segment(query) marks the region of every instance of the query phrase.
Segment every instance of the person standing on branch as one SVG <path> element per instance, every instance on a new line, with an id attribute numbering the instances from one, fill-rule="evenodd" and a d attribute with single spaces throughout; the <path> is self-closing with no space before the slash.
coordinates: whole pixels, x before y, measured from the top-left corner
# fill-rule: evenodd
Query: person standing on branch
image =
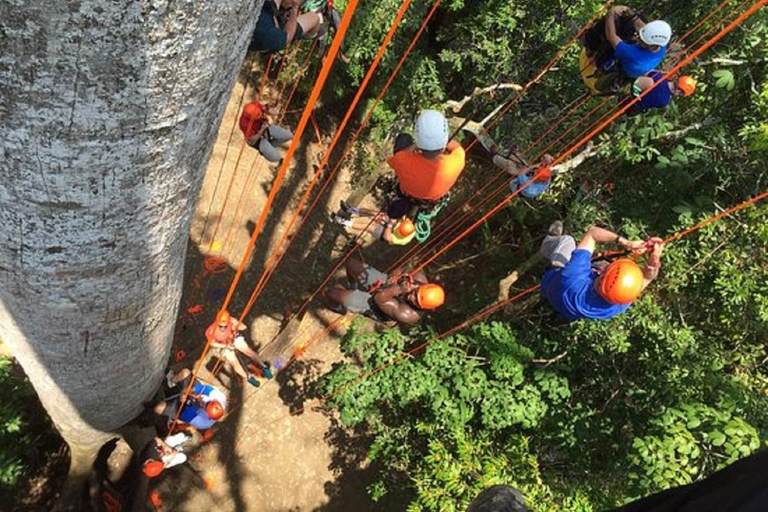
<path id="1" fill-rule="evenodd" d="M 412 275 L 401 275 L 399 271 L 394 271 L 392 277 L 358 260 L 350 258 L 345 264 L 349 288 L 338 285 L 323 290 L 323 298 L 332 309 L 342 315 L 348 312 L 362 313 L 384 323 L 397 323 L 405 325 L 413 325 L 419 322 L 427 311 L 436 309 L 444 303 L 445 297 L 444 290 L 440 285 L 429 282 L 425 274 L 420 271 Z"/>
<path id="2" fill-rule="evenodd" d="M 281 161 L 282 157 L 280 153 L 273 143 L 284 144 L 292 140 L 293 136 L 291 131 L 283 127 L 271 124 L 267 116 L 269 112 L 269 106 L 255 101 L 245 105 L 239 120 L 239 126 L 249 146 L 256 148 L 269 162 L 276 163 Z"/>
<path id="3" fill-rule="evenodd" d="M 407 214 L 413 205 L 435 203 L 447 195 L 458 179 L 465 166 L 465 151 L 457 141 L 449 141 L 449 129 L 447 121 L 443 114 L 434 110 L 424 110 L 419 115 L 415 124 L 414 138 L 401 132 L 396 138 L 394 155 L 387 160 L 389 166 L 394 170 L 398 183 L 398 197 L 391 203 L 387 212 L 390 218 L 399 218 Z"/>
<path id="4" fill-rule="evenodd" d="M 265 0 L 253 33 L 249 49 L 253 51 L 264 52 L 277 52 L 286 48 L 292 41 L 306 37 L 313 37 L 317 32 L 322 20 L 321 15 L 315 12 L 307 12 L 299 15 L 299 2 L 291 0 L 284 0 L 284 4 L 290 9 L 286 24 L 281 28 L 278 18 L 280 6 L 279 0 Z"/>
<path id="5" fill-rule="evenodd" d="M 628 77 L 633 78 L 641 76 L 658 67 L 666 55 L 666 48 L 671 39 L 672 33 L 670 25 L 664 21 L 657 20 L 646 23 L 636 17 L 634 21 L 638 36 L 637 44 L 633 44 L 622 40 L 617 33 L 616 20 L 623 15 L 632 15 L 633 11 L 628 6 L 614 6 L 609 12 L 605 21 L 605 35 L 608 42 L 614 49 L 613 57 L 599 65 L 603 71 L 614 71 L 614 66 L 618 63 L 619 71 Z"/>
<path id="6" fill-rule="evenodd" d="M 220 350 L 223 358 L 239 376 L 246 380 L 255 387 L 259 386 L 259 381 L 248 373 L 249 367 L 248 360 L 253 361 L 267 379 L 273 378 L 269 364 L 261 360 L 256 352 L 249 347 L 244 337 L 238 333 L 246 329 L 245 325 L 225 310 L 218 321 L 211 324 L 205 331 L 206 338 L 211 340 L 211 347 Z"/>
<path id="7" fill-rule="evenodd" d="M 639 101 L 631 106 L 628 111 L 629 114 L 637 114 L 645 112 L 652 109 L 662 109 L 668 106 L 674 96 L 691 96 L 696 90 L 697 82 L 693 77 L 685 75 L 678 78 L 677 80 L 669 81 L 663 78 L 664 73 L 654 70 L 643 76 L 636 79 L 632 88 L 632 95 L 636 97 L 645 91 L 651 89 L 648 93 L 643 96 Z M 655 83 L 659 84 L 655 87 L 653 87 Z"/>
<path id="8" fill-rule="evenodd" d="M 540 254 L 551 262 L 551 267 L 542 278 L 541 294 L 564 320 L 572 321 L 583 319 L 607 320 L 626 311 L 642 292 L 658 275 L 663 245 L 658 237 L 645 241 L 631 241 L 603 228 L 591 226 L 577 246 L 573 237 L 563 234 L 563 222 L 557 221 L 550 226 L 549 233 L 542 243 Z M 615 243 L 637 255 L 645 254 L 651 247 L 651 252 L 642 270 L 631 258 L 621 258 L 613 261 L 600 272 L 592 267 L 592 255 L 598 243 Z"/>

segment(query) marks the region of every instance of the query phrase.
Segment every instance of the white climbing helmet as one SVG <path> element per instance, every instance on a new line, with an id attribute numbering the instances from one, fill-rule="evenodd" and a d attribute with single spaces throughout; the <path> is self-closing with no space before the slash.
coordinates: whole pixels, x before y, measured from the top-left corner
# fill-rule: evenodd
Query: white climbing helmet
<path id="1" fill-rule="evenodd" d="M 672 30 L 670 26 L 667 22 L 659 20 L 655 20 L 643 26 L 639 31 L 639 35 L 642 41 L 649 45 L 656 46 L 665 46 L 669 43 L 672 34 Z"/>
<path id="2" fill-rule="evenodd" d="M 416 121 L 414 134 L 417 148 L 426 151 L 432 151 L 441 150 L 445 148 L 448 142 L 449 134 L 448 122 L 442 113 L 434 110 L 423 110 L 419 115 Z"/>

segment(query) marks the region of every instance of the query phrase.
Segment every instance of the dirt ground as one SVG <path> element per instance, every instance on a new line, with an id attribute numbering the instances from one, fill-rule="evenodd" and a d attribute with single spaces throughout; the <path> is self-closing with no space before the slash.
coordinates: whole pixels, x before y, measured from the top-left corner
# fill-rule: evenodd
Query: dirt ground
<path id="1" fill-rule="evenodd" d="M 303 356 L 258 389 L 246 384 L 244 389 L 225 369 L 212 376 L 215 359 L 209 359 L 201 375 L 230 390 L 230 416 L 218 428 L 215 435 L 188 464 L 168 472 L 157 488 L 164 503 L 160 510 L 187 511 L 353 511 L 386 510 L 367 499 L 365 488 L 372 476 L 365 464 L 366 439 L 343 430 L 329 412 L 310 407 L 298 416 L 291 413 L 319 394 L 315 387 L 316 379 L 342 358 L 338 344 L 339 331 L 310 344 Z M 231 130 L 239 114 L 238 107 L 245 83 L 242 76 L 233 92 L 212 155 L 191 228 L 185 285 L 175 347 L 187 355 L 177 366 L 191 366 L 204 343 L 203 329 L 212 321 L 240 261 L 276 173 L 276 165 L 267 163 L 254 149 L 244 146 L 240 129 Z M 347 170 L 343 169 L 295 240 L 280 267 L 247 318 L 251 344 L 261 348 L 279 332 L 283 318 L 320 284 L 348 239 L 327 217 L 349 193 Z M 290 169 L 229 309 L 238 316 L 251 292 L 272 249 L 276 245 L 322 153 L 310 124 Z M 337 317 L 314 301 L 307 314 L 305 339 L 310 339 Z M 206 274 L 202 265 L 206 255 L 225 259 L 227 263 L 220 273 Z M 245 94 L 246 102 L 255 95 L 250 83 Z M 299 116 L 282 123 L 292 129 Z M 193 315 L 187 309 L 197 307 L 203 311 Z M 231 192 L 222 213 L 231 180 Z M 322 117 L 321 106 L 315 117 Z"/>

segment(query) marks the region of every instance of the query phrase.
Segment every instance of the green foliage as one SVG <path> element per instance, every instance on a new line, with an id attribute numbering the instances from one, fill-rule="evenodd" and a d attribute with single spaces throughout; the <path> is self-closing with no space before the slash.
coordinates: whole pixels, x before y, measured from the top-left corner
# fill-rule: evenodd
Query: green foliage
<path id="1" fill-rule="evenodd" d="M 30 406 L 36 404 L 36 399 L 28 383 L 12 373 L 12 360 L 7 358 L 0 358 L 0 386 L 3 390 L 4 397 L 0 404 L 0 490 L 8 490 L 18 483 L 29 463 L 35 459 L 39 454 L 41 435 L 30 428 L 31 413 Z"/>

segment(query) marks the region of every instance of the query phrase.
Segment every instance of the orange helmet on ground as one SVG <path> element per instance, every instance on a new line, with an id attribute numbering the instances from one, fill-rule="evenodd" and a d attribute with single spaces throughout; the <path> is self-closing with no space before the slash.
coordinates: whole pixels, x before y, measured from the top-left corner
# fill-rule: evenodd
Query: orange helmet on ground
<path id="1" fill-rule="evenodd" d="M 414 233 L 416 228 L 414 224 L 411 220 L 404 216 L 398 223 L 396 227 L 396 230 L 399 236 L 404 238 L 409 236 Z"/>
<path id="2" fill-rule="evenodd" d="M 161 474 L 164 468 L 163 461 L 151 459 L 144 462 L 142 470 L 145 475 L 150 478 L 154 478 Z"/>
<path id="3" fill-rule="evenodd" d="M 622 305 L 631 303 L 637 299 L 642 292 L 644 281 L 643 273 L 639 266 L 632 260 L 627 258 L 622 258 L 614 261 L 606 268 L 598 283 L 598 293 L 607 301 L 613 304 Z"/>
<path id="4" fill-rule="evenodd" d="M 443 288 L 437 284 L 424 284 L 419 287 L 417 291 L 417 303 L 420 308 L 425 309 L 436 309 L 444 303 L 445 296 Z"/>
<path id="5" fill-rule="evenodd" d="M 217 421 L 223 417 L 224 413 L 224 408 L 221 403 L 215 400 L 210 400 L 212 401 L 207 402 L 205 408 L 206 413 L 211 420 Z"/>
<path id="6" fill-rule="evenodd" d="M 231 321 L 231 316 L 229 312 L 225 310 L 221 315 L 219 319 L 218 324 L 220 326 L 228 326 Z"/>
<path id="7" fill-rule="evenodd" d="M 694 94 L 697 85 L 697 81 L 693 77 L 686 75 L 679 77 L 677 81 L 677 86 L 685 97 Z"/>

